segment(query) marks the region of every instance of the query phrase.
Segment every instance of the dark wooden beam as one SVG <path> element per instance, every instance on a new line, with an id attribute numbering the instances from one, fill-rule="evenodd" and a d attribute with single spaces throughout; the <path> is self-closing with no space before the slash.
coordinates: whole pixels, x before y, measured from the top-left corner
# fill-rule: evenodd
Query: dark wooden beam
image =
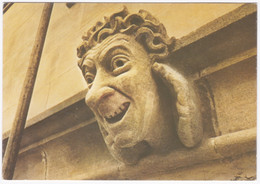
<path id="1" fill-rule="evenodd" d="M 3 12 L 3 14 L 7 12 L 7 10 L 15 3 L 4 3 Z"/>
<path id="2" fill-rule="evenodd" d="M 66 5 L 69 9 L 70 8 L 76 4 L 77 3 L 68 2 L 70 3 L 66 3 Z"/>
<path id="3" fill-rule="evenodd" d="M 17 109 L 15 117 L 10 134 L 5 153 L 3 163 L 3 178 L 8 180 L 12 179 L 14 172 L 15 167 L 18 154 L 23 131 L 27 117 L 29 107 L 34 86 L 39 65 L 44 44 L 46 36 L 50 18 L 53 6 L 53 3 L 46 3 L 44 7 L 38 29 L 35 41 L 30 60 L 29 65 L 24 82 Z"/>

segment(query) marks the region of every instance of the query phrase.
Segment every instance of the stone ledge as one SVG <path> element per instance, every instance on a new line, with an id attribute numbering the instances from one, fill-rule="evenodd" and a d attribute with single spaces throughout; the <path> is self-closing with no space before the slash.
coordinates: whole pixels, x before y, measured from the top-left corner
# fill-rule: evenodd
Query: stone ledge
<path id="1" fill-rule="evenodd" d="M 151 175 L 157 173 L 161 173 L 180 168 L 187 167 L 192 165 L 225 158 L 240 155 L 245 153 L 252 152 L 256 150 L 256 128 L 249 129 L 224 135 L 206 140 L 202 143 L 197 148 L 193 149 L 181 149 L 174 151 L 168 155 L 164 156 L 160 155 L 152 155 L 140 161 L 137 165 L 133 166 L 117 165 L 112 165 L 108 168 L 101 168 L 85 175 L 76 176 L 70 179 L 124 179 L 128 178 L 135 179 L 139 179 L 147 175 Z"/>
<path id="2" fill-rule="evenodd" d="M 176 41 L 176 46 L 174 49 L 174 51 L 180 50 L 182 48 L 186 47 L 186 46 L 195 42 L 202 38 L 203 38 L 230 25 L 242 19 L 247 16 L 256 12 L 257 11 L 257 7 L 255 3 L 247 3 L 232 11 L 218 18 L 213 21 L 208 23 L 187 35 L 183 37 Z"/>
<path id="3" fill-rule="evenodd" d="M 83 90 L 72 97 L 55 106 L 32 118 L 27 121 L 26 124 L 21 142 L 20 150 L 22 150 L 29 146 L 33 146 L 39 142 L 45 141 L 50 139 L 65 132 L 69 132 L 73 130 L 78 127 L 84 126 L 90 123 L 94 123 L 91 119 L 95 116 L 86 105 L 84 101 L 84 97 L 86 92 L 87 91 Z M 4 154 L 8 139 L 10 131 L 3 133 L 2 142 L 3 146 L 2 154 Z"/>
<path id="4" fill-rule="evenodd" d="M 257 48 L 252 48 L 243 52 L 233 56 L 230 58 L 229 58 L 217 63 L 217 64 L 209 66 L 198 72 L 194 74 L 191 78 L 195 81 L 200 79 L 206 76 L 213 74 L 213 73 L 226 68 L 230 66 L 246 60 L 252 58 L 256 58 L 257 54 Z"/>
<path id="5" fill-rule="evenodd" d="M 176 42 L 176 46 L 171 56 L 171 64 L 178 69 L 186 73 L 186 75 L 191 75 L 204 69 L 205 68 L 232 57 L 240 53 L 250 49 L 256 47 L 256 33 L 257 27 L 256 20 L 257 12 L 256 4 L 245 4 L 231 12 L 205 25 L 193 32 L 188 35 L 181 38 Z"/>
<path id="6" fill-rule="evenodd" d="M 49 117 L 70 106 L 76 103 L 77 103 L 83 99 L 84 99 L 86 91 L 87 90 L 83 90 L 73 96 L 62 102 L 51 108 L 50 108 L 39 114 L 26 121 L 26 122 L 25 128 L 27 128 Z M 5 139 L 9 137 L 10 130 L 5 132 L 4 131 L 2 138 Z"/>

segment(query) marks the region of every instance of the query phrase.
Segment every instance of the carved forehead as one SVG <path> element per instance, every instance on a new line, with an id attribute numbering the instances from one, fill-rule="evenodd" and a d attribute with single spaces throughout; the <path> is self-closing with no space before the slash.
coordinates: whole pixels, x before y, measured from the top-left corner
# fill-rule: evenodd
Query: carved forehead
<path id="1" fill-rule="evenodd" d="M 131 47 L 131 43 L 134 41 L 133 36 L 130 36 L 122 34 L 117 34 L 108 38 L 91 49 L 85 54 L 85 60 L 88 59 L 93 61 L 97 61 L 103 58 L 106 54 L 108 52 L 112 49 L 114 48 L 118 48 L 121 46 L 122 46 L 121 48 L 124 48 Z"/>
<path id="2" fill-rule="evenodd" d="M 165 27 L 153 16 L 148 12 L 144 10 L 140 10 L 138 13 L 130 14 L 126 7 L 122 11 L 112 14 L 109 18 L 105 17 L 104 22 L 97 22 L 95 26 L 88 30 L 86 34 L 82 36 L 83 41 L 77 49 L 77 56 L 81 59 L 77 62 L 82 71 L 83 62 L 87 52 L 92 49 L 92 54 L 94 53 L 93 48 L 97 45 L 106 45 L 105 43 L 109 37 L 113 37 L 113 35 L 123 34 L 126 36 L 130 35 L 134 37 L 137 42 L 142 45 L 149 55 L 151 59 L 151 61 L 164 62 L 168 59 L 169 54 L 173 49 L 175 45 L 175 38 L 173 37 L 169 38 L 166 31 Z"/>

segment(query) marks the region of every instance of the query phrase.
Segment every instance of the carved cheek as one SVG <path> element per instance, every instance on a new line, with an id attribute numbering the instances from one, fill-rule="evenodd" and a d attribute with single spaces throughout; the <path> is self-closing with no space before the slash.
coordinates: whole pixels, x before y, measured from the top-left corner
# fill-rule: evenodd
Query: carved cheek
<path id="1" fill-rule="evenodd" d="M 114 84 L 116 88 L 117 88 L 121 91 L 127 95 L 132 98 L 133 95 L 136 87 L 136 79 L 135 75 L 133 75 L 132 71 L 129 71 L 129 73 L 126 73 L 121 76 L 118 76 L 117 79 L 116 79 Z"/>
<path id="2" fill-rule="evenodd" d="M 137 85 L 141 85 L 142 88 L 145 82 L 146 84 L 145 78 L 147 78 L 143 75 L 145 75 L 145 71 L 141 71 L 144 73 L 142 75 L 138 69 L 138 65 L 134 65 L 129 71 L 120 75 L 115 78 L 115 82 L 112 84 L 114 85 L 123 92 L 129 96 L 133 98 L 134 98 L 133 95 L 138 91 L 136 90 L 140 87 Z"/>

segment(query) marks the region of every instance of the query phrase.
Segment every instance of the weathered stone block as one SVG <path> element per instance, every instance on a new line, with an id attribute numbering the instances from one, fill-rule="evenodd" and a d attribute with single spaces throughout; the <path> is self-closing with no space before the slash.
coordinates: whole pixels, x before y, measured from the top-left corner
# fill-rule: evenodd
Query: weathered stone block
<path id="1" fill-rule="evenodd" d="M 225 134 L 249 128 L 255 127 L 256 125 L 256 66 L 256 61 L 255 57 L 253 57 L 237 64 L 231 66 L 222 70 L 218 71 L 207 77 L 208 80 L 212 89 L 216 105 L 216 109 L 218 125 L 221 132 L 221 134 Z"/>
<path id="2" fill-rule="evenodd" d="M 47 103 L 46 108 L 48 108 L 52 107 L 60 102 L 61 102 L 72 96 L 78 92 L 84 90 L 86 87 L 86 85 L 83 79 L 79 80 L 77 79 L 80 77 L 80 73 L 78 69 L 79 68 L 74 67 L 76 68 L 72 68 L 55 79 L 51 81 L 50 86 L 50 91 L 49 91 Z M 66 81 L 65 83 L 63 82 Z"/>

